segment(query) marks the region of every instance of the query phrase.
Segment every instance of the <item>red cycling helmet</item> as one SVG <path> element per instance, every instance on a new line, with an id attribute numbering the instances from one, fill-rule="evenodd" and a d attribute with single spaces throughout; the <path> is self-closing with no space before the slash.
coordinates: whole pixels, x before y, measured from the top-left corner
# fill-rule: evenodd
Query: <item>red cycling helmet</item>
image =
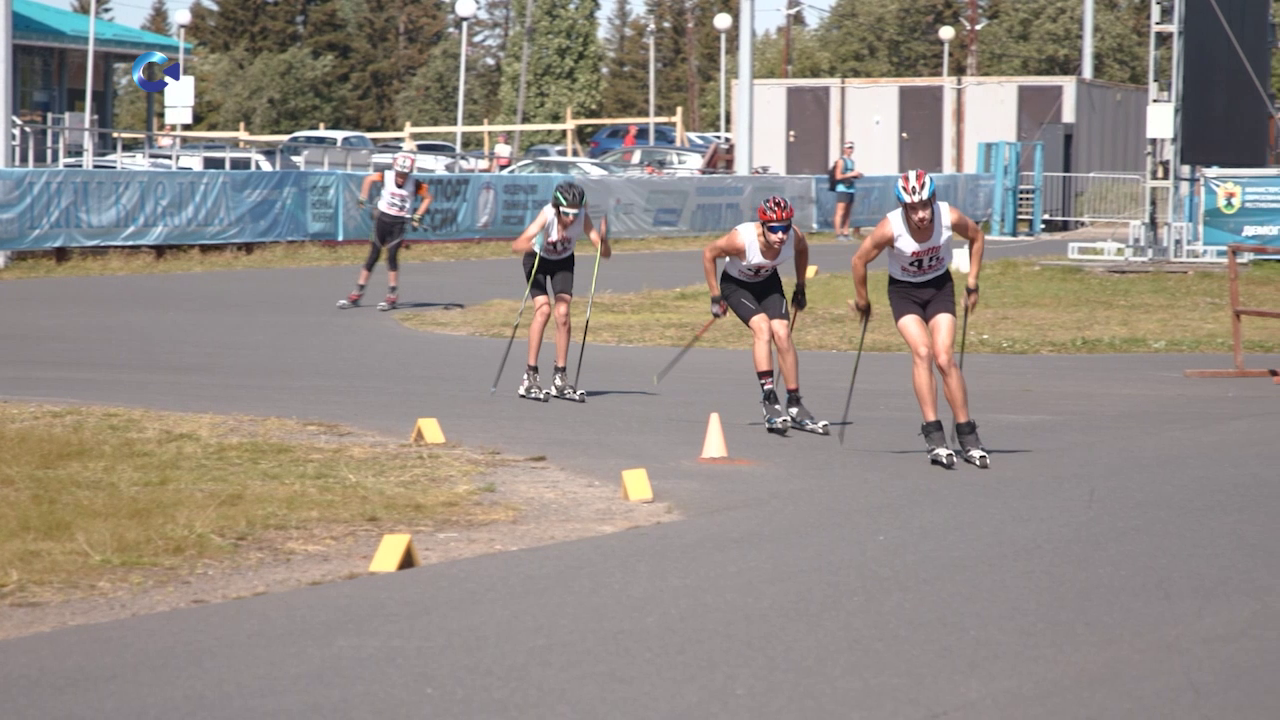
<path id="1" fill-rule="evenodd" d="M 779 196 L 771 196 L 762 202 L 758 209 L 759 220 L 763 223 L 778 223 L 792 220 L 794 213 L 793 207 L 786 199 Z"/>

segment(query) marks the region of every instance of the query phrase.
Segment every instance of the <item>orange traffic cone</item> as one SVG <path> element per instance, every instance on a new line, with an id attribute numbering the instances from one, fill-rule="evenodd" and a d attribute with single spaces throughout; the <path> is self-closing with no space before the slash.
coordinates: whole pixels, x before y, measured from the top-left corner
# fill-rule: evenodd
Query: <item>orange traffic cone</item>
<path id="1" fill-rule="evenodd" d="M 719 414 L 715 412 L 711 412 L 709 419 L 702 451 L 700 459 L 707 459 L 728 458 L 728 452 Z"/>

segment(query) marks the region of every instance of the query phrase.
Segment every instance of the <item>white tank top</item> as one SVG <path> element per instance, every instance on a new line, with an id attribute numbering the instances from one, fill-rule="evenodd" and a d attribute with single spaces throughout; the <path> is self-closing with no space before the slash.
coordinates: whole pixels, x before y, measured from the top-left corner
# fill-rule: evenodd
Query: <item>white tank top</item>
<path id="1" fill-rule="evenodd" d="M 730 257 L 726 263 L 724 271 L 736 279 L 748 282 L 757 282 L 766 279 L 776 271 L 776 267 L 794 256 L 794 244 L 792 240 L 793 230 L 789 232 L 777 258 L 770 260 L 762 255 L 757 229 L 760 223 L 748 222 L 739 225 L 734 228 L 743 242 L 745 249 L 742 258 Z"/>
<path id="2" fill-rule="evenodd" d="M 893 243 L 890 250 L 889 265 L 890 276 L 896 279 L 911 282 L 925 282 L 948 271 L 952 254 L 951 242 L 952 230 L 949 204 L 941 201 L 935 203 L 933 234 L 925 243 L 916 243 L 907 226 L 902 207 L 887 214 L 893 234 Z"/>
<path id="3" fill-rule="evenodd" d="M 539 253 L 542 258 L 549 260 L 556 260 L 565 258 L 573 254 L 577 237 L 583 235 L 586 212 L 584 208 L 567 227 L 562 229 L 558 223 L 557 212 L 553 205 L 548 204 L 539 212 L 544 219 L 544 226 L 539 239 L 535 246 L 535 251 Z"/>
<path id="4" fill-rule="evenodd" d="M 381 212 L 400 217 L 409 217 L 413 200 L 417 193 L 417 186 L 419 181 L 411 176 L 406 179 L 405 187 L 398 187 L 395 183 L 395 171 L 386 169 L 383 174 L 382 187 L 377 207 Z"/>

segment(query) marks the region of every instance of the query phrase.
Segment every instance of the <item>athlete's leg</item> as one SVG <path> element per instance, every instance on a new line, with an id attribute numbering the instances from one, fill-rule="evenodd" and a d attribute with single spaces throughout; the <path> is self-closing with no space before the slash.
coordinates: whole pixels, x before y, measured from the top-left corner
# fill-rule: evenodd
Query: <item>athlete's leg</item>
<path id="1" fill-rule="evenodd" d="M 962 373 L 955 361 L 953 350 L 956 327 L 956 317 L 949 313 L 942 313 L 933 317 L 929 322 L 929 331 L 931 336 L 934 359 L 943 379 L 943 389 L 945 397 L 952 410 L 956 423 L 968 422 L 967 390 Z"/>
<path id="2" fill-rule="evenodd" d="M 552 312 L 551 304 L 547 295 L 543 294 L 533 298 L 534 310 L 530 325 L 530 329 L 528 345 L 528 366 L 536 366 L 546 326 L 550 319 Z"/>
<path id="3" fill-rule="evenodd" d="M 570 341 L 571 330 L 570 307 L 573 296 L 563 293 L 556 293 L 554 311 L 556 326 L 555 338 L 556 354 L 555 366 L 561 368 L 566 367 Z"/>
<path id="4" fill-rule="evenodd" d="M 912 377 L 914 389 L 925 423 L 938 420 L 935 380 L 933 374 L 934 358 L 929 330 L 920 314 L 906 314 L 899 319 L 897 326 L 900 333 L 908 345 L 912 356 Z"/>
<path id="5" fill-rule="evenodd" d="M 390 241 L 387 245 L 387 259 L 389 291 L 393 294 L 398 286 L 398 254 L 402 245 L 407 225 L 405 222 L 400 222 L 391 233 Z"/>
<path id="6" fill-rule="evenodd" d="M 770 320 L 766 313 L 760 312 L 750 318 L 747 324 L 752 333 L 752 349 L 754 365 L 757 373 L 773 370 L 773 354 L 772 349 L 773 331 Z"/>

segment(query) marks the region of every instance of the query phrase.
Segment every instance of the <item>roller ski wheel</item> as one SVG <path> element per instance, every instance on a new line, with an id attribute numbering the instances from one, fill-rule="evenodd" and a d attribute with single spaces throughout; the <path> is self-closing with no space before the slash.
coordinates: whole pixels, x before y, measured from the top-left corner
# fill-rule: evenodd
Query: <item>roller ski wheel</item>
<path id="1" fill-rule="evenodd" d="M 377 309 L 381 311 L 388 311 L 396 307 L 398 299 L 396 295 L 388 295 L 384 300 L 384 301 L 378 304 Z"/>
<path id="2" fill-rule="evenodd" d="M 550 391 L 555 397 L 578 402 L 585 402 L 585 392 L 578 390 L 571 384 L 567 383 L 567 378 L 564 372 L 557 371 L 553 376 L 553 383 Z"/>
<path id="3" fill-rule="evenodd" d="M 812 414 L 802 405 L 800 395 L 788 395 L 787 410 L 789 422 L 791 426 L 804 431 L 822 435 L 829 435 L 829 421 L 817 421 Z"/>
<path id="4" fill-rule="evenodd" d="M 346 298 L 337 302 L 337 307 L 340 309 L 347 309 L 359 306 L 361 298 L 361 295 L 357 293 L 352 293 Z"/>
<path id="5" fill-rule="evenodd" d="M 928 457 L 931 463 L 952 470 L 956 464 L 956 454 L 947 446 L 945 433 L 941 421 L 936 420 L 922 425 L 921 434 L 925 437 L 928 450 Z"/>
<path id="6" fill-rule="evenodd" d="M 957 440 L 961 447 L 963 460 L 985 470 L 990 467 L 990 457 L 983 447 L 977 433 L 977 424 L 972 420 L 965 423 L 957 423 L 955 427 Z"/>
<path id="7" fill-rule="evenodd" d="M 533 400 L 543 402 L 549 401 L 551 394 L 549 390 L 542 389 L 538 383 L 538 375 L 535 373 L 530 373 L 526 371 L 517 390 L 519 396 Z"/>
<path id="8" fill-rule="evenodd" d="M 762 396 L 762 409 L 766 430 L 771 433 L 785 435 L 791 426 L 791 418 L 779 402 L 775 391 L 771 389 Z"/>

